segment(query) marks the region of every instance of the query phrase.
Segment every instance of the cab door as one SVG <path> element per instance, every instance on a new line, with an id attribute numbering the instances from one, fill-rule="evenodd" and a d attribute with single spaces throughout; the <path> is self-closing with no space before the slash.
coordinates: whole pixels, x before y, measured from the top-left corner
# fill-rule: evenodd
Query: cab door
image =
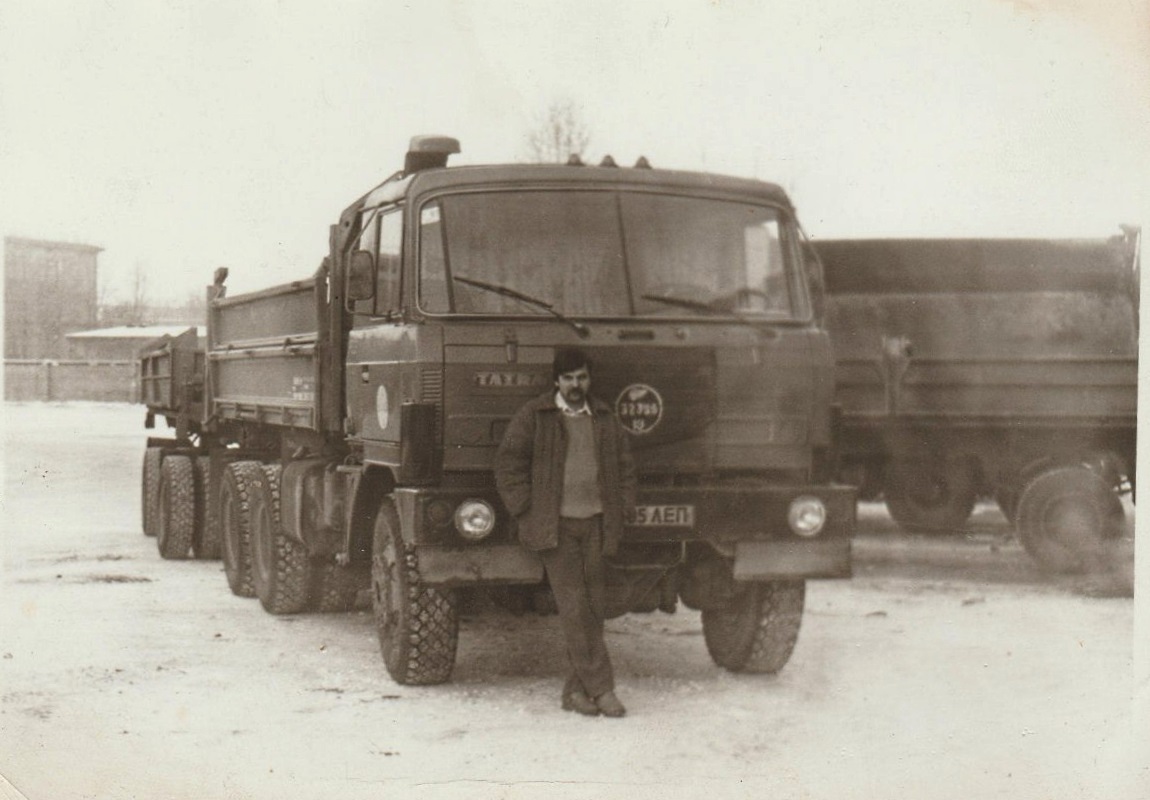
<path id="1" fill-rule="evenodd" d="M 402 397 L 400 366 L 405 359 L 400 357 L 398 343 L 403 339 L 402 310 L 402 267 L 403 218 L 402 207 L 393 205 L 364 210 L 361 219 L 362 233 L 357 247 L 372 254 L 374 261 L 375 290 L 372 297 L 355 303 L 352 327 L 349 337 L 345 386 L 348 408 L 348 434 L 357 439 L 398 442 L 398 412 Z"/>

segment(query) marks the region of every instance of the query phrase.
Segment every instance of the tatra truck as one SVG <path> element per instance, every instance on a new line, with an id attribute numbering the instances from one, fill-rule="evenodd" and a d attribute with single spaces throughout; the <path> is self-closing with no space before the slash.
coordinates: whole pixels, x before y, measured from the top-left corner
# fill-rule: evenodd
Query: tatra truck
<path id="1" fill-rule="evenodd" d="M 760 181 L 615 163 L 446 166 L 460 144 L 447 136 L 413 138 L 402 168 L 350 205 L 329 229 L 329 254 L 311 277 L 251 293 L 227 295 L 222 268 L 209 288 L 205 347 L 198 347 L 195 332 L 154 342 L 139 358 L 140 386 L 149 428 L 166 421 L 167 434 L 148 439 L 142 474 L 143 523 L 166 559 L 221 557 L 231 592 L 258 600 L 270 614 L 345 610 L 369 593 L 383 659 L 391 678 L 402 685 L 447 682 L 455 662 L 461 605 L 482 596 L 516 610 L 546 607 L 545 575 L 538 557 L 518 544 L 515 526 L 495 491 L 491 464 L 510 417 L 527 399 L 554 389 L 549 370 L 556 347 L 582 347 L 593 361 L 593 392 L 611 404 L 630 439 L 639 479 L 638 502 L 608 572 L 608 614 L 675 610 L 678 604 L 700 611 L 706 648 L 716 664 L 735 672 L 777 672 L 789 660 L 800 629 L 807 580 L 850 577 L 856 490 L 832 481 L 834 358 L 824 321 L 821 271 L 782 188 Z"/>
<path id="2" fill-rule="evenodd" d="M 1127 531 L 1121 495 L 1134 491 L 1136 463 L 1140 229 L 1127 225 L 1114 237 L 1090 239 L 891 239 L 815 241 L 814 248 L 825 268 L 827 319 L 837 358 L 837 457 L 841 479 L 859 487 L 863 498 L 883 497 L 893 519 L 909 531 L 961 532 L 979 497 L 994 498 L 1039 566 L 1058 573 L 1089 570 L 1098 552 Z"/>

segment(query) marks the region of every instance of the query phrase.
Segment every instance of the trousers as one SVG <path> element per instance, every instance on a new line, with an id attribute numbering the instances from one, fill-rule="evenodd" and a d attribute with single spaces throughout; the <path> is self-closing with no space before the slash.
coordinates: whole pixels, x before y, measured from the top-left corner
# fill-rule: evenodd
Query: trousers
<path id="1" fill-rule="evenodd" d="M 555 600 L 565 641 L 571 676 L 576 685 L 580 685 L 589 696 L 595 697 L 614 689 L 614 674 L 604 638 L 605 582 L 602 549 L 602 515 L 585 519 L 560 518 L 557 547 L 539 551 Z"/>

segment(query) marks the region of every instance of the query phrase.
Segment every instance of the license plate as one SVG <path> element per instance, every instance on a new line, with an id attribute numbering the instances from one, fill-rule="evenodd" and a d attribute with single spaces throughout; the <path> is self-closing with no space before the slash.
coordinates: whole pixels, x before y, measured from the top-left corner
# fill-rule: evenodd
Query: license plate
<path id="1" fill-rule="evenodd" d="M 695 509 L 693 505 L 644 505 L 635 507 L 634 526 L 685 527 L 693 527 L 695 523 Z"/>

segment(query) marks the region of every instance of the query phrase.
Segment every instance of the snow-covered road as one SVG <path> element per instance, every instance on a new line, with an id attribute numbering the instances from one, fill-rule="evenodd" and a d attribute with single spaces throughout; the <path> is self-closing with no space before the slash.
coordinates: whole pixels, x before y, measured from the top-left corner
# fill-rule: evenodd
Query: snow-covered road
<path id="1" fill-rule="evenodd" d="M 971 541 L 909 540 L 896 534 L 880 506 L 863 506 L 854 580 L 809 583 L 807 612 L 794 658 L 776 677 L 732 675 L 714 666 L 706 654 L 698 613 L 635 615 L 608 622 L 608 637 L 628 718 L 584 719 L 557 708 L 564 666 L 555 617 L 515 617 L 494 611 L 464 619 L 454 682 L 430 689 L 396 686 L 382 668 L 369 612 L 274 618 L 228 592 L 219 562 L 166 562 L 139 530 L 139 467 L 145 435 L 139 407 L 108 404 L 6 404 L 4 441 L 3 565 L 0 610 L 0 797 L 66 798 L 697 798 L 1150 798 L 1150 788 L 1131 748 L 1133 601 L 1040 576 L 1012 542 L 997 511 L 982 507 Z"/>

